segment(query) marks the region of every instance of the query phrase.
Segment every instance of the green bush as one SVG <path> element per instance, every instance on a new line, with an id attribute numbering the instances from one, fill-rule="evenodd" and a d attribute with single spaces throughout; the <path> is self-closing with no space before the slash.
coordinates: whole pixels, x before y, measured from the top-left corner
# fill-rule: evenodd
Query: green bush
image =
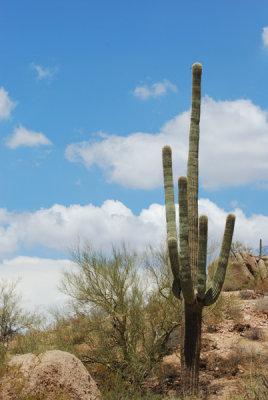
<path id="1" fill-rule="evenodd" d="M 141 258 L 123 246 L 119 249 L 113 249 L 112 256 L 107 256 L 100 252 L 93 251 L 90 247 L 71 253 L 77 269 L 64 272 L 61 288 L 63 292 L 71 297 L 74 317 L 64 322 L 68 324 L 68 329 L 64 329 L 67 344 L 75 347 L 79 353 L 79 346 L 87 349 L 79 354 L 83 362 L 90 365 L 99 364 L 106 367 L 137 388 L 142 380 L 149 374 L 155 364 L 161 361 L 164 355 L 168 353 L 168 340 L 173 330 L 180 324 L 180 311 L 179 302 L 173 297 L 169 288 L 167 260 L 166 255 L 162 252 L 155 252 L 151 249 Z M 59 333 L 60 327 L 59 321 L 56 329 Z"/>

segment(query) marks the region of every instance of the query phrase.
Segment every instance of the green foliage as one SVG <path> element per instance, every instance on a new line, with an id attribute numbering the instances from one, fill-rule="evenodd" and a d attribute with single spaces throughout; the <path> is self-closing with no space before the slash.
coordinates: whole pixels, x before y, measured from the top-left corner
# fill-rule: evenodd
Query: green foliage
<path id="1" fill-rule="evenodd" d="M 54 341 L 54 337 L 52 339 L 49 331 L 46 330 L 30 329 L 24 334 L 19 334 L 14 337 L 9 343 L 8 347 L 8 351 L 12 354 L 23 354 L 32 353 L 36 355 L 51 349 L 56 349 L 56 344 Z"/>
<path id="2" fill-rule="evenodd" d="M 174 328 L 178 326 L 180 319 L 180 307 L 174 307 L 175 300 L 168 285 L 168 275 L 162 271 L 167 271 L 166 256 L 151 250 L 141 260 L 135 253 L 128 251 L 124 246 L 119 249 L 114 248 L 111 256 L 107 256 L 100 252 L 95 252 L 90 247 L 72 252 L 72 258 L 76 265 L 76 269 L 64 272 L 61 288 L 63 292 L 71 297 L 74 314 L 73 319 L 58 320 L 57 331 L 59 332 L 63 323 L 65 335 L 70 339 L 70 345 L 76 348 L 76 352 L 81 351 L 80 356 L 83 362 L 89 365 L 102 365 L 119 375 L 126 381 L 136 387 L 168 351 L 168 339 Z"/>
<path id="3" fill-rule="evenodd" d="M 19 332 L 23 330 L 28 329 L 40 323 L 40 317 L 36 313 L 24 311 L 20 304 L 21 302 L 21 296 L 17 294 L 17 287 L 18 281 L 9 282 L 1 279 L 0 284 L 0 342 L 1 342 L 7 345 L 8 341 L 13 337 Z"/>
<path id="4" fill-rule="evenodd" d="M 3 343 L 0 343 L 0 380 L 3 375 L 4 375 L 6 371 L 7 355 L 7 350 L 6 345 L 5 347 Z"/>

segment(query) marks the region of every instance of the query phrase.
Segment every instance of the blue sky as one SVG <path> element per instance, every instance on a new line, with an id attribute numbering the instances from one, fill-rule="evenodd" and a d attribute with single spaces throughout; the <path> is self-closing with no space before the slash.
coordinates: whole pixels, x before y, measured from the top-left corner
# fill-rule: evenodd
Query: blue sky
<path id="1" fill-rule="evenodd" d="M 90 241 L 94 247 L 105 249 L 124 240 L 141 250 L 148 243 L 158 245 L 165 238 L 164 201 L 161 166 L 161 147 L 166 144 L 172 145 L 174 158 L 174 177 L 185 174 L 188 146 L 189 116 L 191 97 L 191 65 L 197 61 L 203 64 L 200 140 L 200 212 L 208 214 L 210 240 L 220 240 L 227 212 L 236 212 L 235 238 L 256 249 L 260 238 L 268 245 L 268 119 L 267 73 L 268 63 L 268 1 L 206 1 L 138 0 L 134 1 L 38 0 L 10 0 L 0 3 L 0 45 L 1 51 L 0 80 L 0 275 L 5 278 L 22 277 L 21 286 L 29 302 L 46 304 L 61 301 L 62 297 L 56 290 L 62 267 L 69 265 L 67 249 L 84 240 Z"/>

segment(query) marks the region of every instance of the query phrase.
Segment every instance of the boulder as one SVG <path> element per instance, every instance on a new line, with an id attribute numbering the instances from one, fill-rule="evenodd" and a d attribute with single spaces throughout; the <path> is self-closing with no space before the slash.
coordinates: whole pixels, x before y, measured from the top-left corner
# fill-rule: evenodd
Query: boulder
<path id="1" fill-rule="evenodd" d="M 226 277 L 223 288 L 226 291 L 232 291 L 237 290 L 248 287 L 249 286 L 253 283 L 255 278 L 254 278 L 253 274 L 249 271 L 245 263 L 233 262 L 231 262 L 228 266 L 228 272 L 226 275 Z"/>
<path id="2" fill-rule="evenodd" d="M 246 266 L 249 271 L 254 275 L 257 271 L 257 264 L 256 257 L 252 254 L 245 252 L 241 252 L 242 260 L 242 261 Z"/>
<path id="3" fill-rule="evenodd" d="M 96 384 L 80 360 L 70 353 L 56 350 L 51 350 L 36 356 L 33 354 L 27 354 L 14 356 L 8 364 L 8 371 L 2 380 L 0 395 L 0 400 L 14 400 L 28 398 L 33 398 L 45 400 L 100 400 L 101 396 Z"/>
<path id="4" fill-rule="evenodd" d="M 223 290 L 227 291 L 231 291 L 238 290 L 255 287 L 262 282 L 266 281 L 268 278 L 268 255 L 261 256 L 263 257 L 256 256 L 247 252 L 239 252 L 234 255 L 230 256 L 225 280 L 223 287 Z M 218 256 L 208 266 L 208 270 L 209 278 L 212 278 L 218 262 Z"/>
<path id="5" fill-rule="evenodd" d="M 248 269 L 242 259 L 240 254 L 238 258 L 231 257 L 227 268 L 225 280 L 223 286 L 223 291 L 234 291 L 243 288 L 247 287 L 249 283 L 254 281 L 254 277 L 252 273 Z M 208 266 L 208 270 L 209 278 L 212 279 L 217 266 L 219 257 L 216 257 Z"/>

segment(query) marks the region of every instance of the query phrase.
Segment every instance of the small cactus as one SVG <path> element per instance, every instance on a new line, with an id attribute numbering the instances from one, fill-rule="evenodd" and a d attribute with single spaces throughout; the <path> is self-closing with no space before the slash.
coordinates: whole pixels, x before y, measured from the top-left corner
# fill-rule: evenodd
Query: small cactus
<path id="1" fill-rule="evenodd" d="M 180 250 L 178 246 L 175 211 L 174 192 L 172 166 L 172 152 L 169 146 L 163 147 L 163 166 L 166 212 L 168 256 L 173 276 L 172 292 L 175 296 L 182 299 L 184 314 L 181 333 L 181 357 L 183 389 L 185 394 L 194 395 L 198 393 L 198 385 L 199 363 L 201 340 L 202 307 L 212 305 L 218 298 L 224 282 L 235 222 L 235 217 L 232 213 L 227 216 L 224 234 L 218 264 L 213 278 L 211 287 L 207 290 L 206 285 L 207 232 L 208 218 L 204 215 L 198 216 L 198 159 L 201 92 L 201 81 L 202 65 L 196 62 L 192 68 L 193 81 L 192 86 L 192 104 L 187 172 L 187 177 L 181 176 L 178 181 L 179 195 L 179 228 Z"/>

